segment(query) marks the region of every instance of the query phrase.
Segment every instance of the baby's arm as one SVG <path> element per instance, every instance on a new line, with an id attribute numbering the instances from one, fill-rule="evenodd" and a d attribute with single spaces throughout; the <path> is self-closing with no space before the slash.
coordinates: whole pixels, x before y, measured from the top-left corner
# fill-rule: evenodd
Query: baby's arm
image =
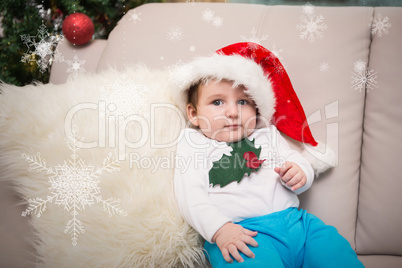
<path id="1" fill-rule="evenodd" d="M 314 171 L 311 166 L 307 159 L 303 156 L 297 151 L 291 148 L 286 140 L 282 136 L 275 126 L 271 126 L 271 129 L 273 137 L 276 137 L 278 152 L 278 154 L 286 160 L 286 161 L 281 167 L 277 167 L 274 169 L 280 177 L 282 184 L 289 189 L 295 193 L 300 194 L 310 188 L 314 180 Z"/>
<path id="2" fill-rule="evenodd" d="M 300 166 L 293 162 L 286 161 L 282 166 L 283 167 L 275 167 L 275 169 L 274 169 L 279 175 L 281 179 L 285 184 L 286 186 L 291 187 L 291 190 L 294 191 L 298 190 L 306 184 L 307 180 L 306 174 L 304 172 L 300 167 Z"/>
<path id="3" fill-rule="evenodd" d="M 244 261 L 239 252 L 240 251 L 250 258 L 254 258 L 255 256 L 253 252 L 248 248 L 247 244 L 257 248 L 258 244 L 252 237 L 256 236 L 258 232 L 249 230 L 244 228 L 240 225 L 229 222 L 221 227 L 214 235 L 211 242 L 215 242 L 221 251 L 223 257 L 227 262 L 232 263 L 233 261 L 230 255 L 240 263 Z"/>
<path id="4" fill-rule="evenodd" d="M 208 170 L 197 168 L 198 163 L 196 161 L 195 153 L 200 153 L 204 157 L 205 154 L 203 150 L 197 150 L 189 141 L 182 137 L 179 141 L 176 153 L 179 159 L 184 160 L 181 162 L 176 162 L 174 178 L 174 186 L 175 196 L 181 213 L 188 223 L 204 237 L 208 242 L 217 244 L 225 260 L 229 262 L 233 261 L 230 255 L 239 262 L 243 260 L 239 254 L 239 250 L 249 257 L 255 257 L 247 245 L 258 246 L 257 242 L 252 238 L 258 232 L 252 232 L 237 224 L 232 224 L 232 219 L 222 214 L 209 197 L 208 192 L 209 183 L 208 176 Z M 185 130 L 188 132 L 194 132 L 198 135 L 192 136 L 195 144 L 202 144 L 201 138 L 195 130 Z"/>

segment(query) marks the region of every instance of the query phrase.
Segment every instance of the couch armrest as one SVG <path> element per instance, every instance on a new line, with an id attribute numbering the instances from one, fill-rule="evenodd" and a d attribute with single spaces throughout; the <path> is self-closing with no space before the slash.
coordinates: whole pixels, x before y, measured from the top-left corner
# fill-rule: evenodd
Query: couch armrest
<path id="1" fill-rule="evenodd" d="M 15 268 L 30 267 L 35 261 L 35 250 L 31 242 L 33 238 L 32 234 L 33 232 L 28 221 L 24 219 L 21 215 L 25 208 L 25 205 L 21 203 L 21 198 L 13 189 L 9 181 L 3 181 L 3 178 L 0 178 L 0 207 L 1 211 L 0 218 L 0 236 L 2 241 L 0 244 L 0 266 L 3 267 L 17 267 Z"/>
<path id="2" fill-rule="evenodd" d="M 68 78 L 73 72 L 69 71 L 70 66 L 69 61 L 74 61 L 74 57 L 77 56 L 80 61 L 84 60 L 85 62 L 82 67 L 84 68 L 86 73 L 90 72 L 95 73 L 100 58 L 107 43 L 107 40 L 91 40 L 88 44 L 81 46 L 75 46 L 68 41 L 64 39 L 57 47 L 58 51 L 61 55 L 65 59 L 59 62 L 54 62 L 52 65 L 50 77 L 50 83 L 57 84 L 61 84 L 66 82 Z"/>

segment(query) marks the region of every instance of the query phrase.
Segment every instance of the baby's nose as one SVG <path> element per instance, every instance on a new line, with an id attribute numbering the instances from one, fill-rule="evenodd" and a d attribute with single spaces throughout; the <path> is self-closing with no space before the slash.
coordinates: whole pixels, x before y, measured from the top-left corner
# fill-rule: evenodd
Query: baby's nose
<path id="1" fill-rule="evenodd" d="M 227 108 L 226 112 L 226 116 L 229 118 L 237 118 L 239 115 L 239 108 L 237 104 L 233 105 L 229 105 Z"/>

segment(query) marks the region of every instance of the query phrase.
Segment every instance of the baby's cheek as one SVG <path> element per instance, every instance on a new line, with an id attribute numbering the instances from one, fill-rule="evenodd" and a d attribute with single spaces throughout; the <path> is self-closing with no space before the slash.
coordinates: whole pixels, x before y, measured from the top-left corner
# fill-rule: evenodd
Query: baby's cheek
<path id="1" fill-rule="evenodd" d="M 251 128 L 248 128 L 246 133 L 247 135 L 246 134 L 247 137 L 251 135 L 255 130 L 255 125 L 254 128 L 250 129 Z"/>

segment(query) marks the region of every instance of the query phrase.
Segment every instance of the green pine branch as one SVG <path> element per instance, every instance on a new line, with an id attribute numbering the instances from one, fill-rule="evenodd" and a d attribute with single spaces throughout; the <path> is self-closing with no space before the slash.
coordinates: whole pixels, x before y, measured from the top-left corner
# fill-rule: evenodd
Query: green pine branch
<path id="1" fill-rule="evenodd" d="M 213 166 L 209 172 L 209 181 L 212 186 L 220 185 L 220 187 L 223 187 L 234 181 L 238 183 L 242 180 L 245 175 L 250 176 L 252 171 L 258 171 L 260 167 L 254 169 L 247 166 L 247 162 L 244 157 L 244 153 L 249 152 L 253 152 L 258 159 L 261 151 L 261 147 L 257 148 L 255 146 L 255 140 L 250 140 L 246 138 L 234 143 L 227 143 L 232 149 L 229 155 L 223 154 L 222 158 L 217 161 L 213 162 Z"/>
<path id="2" fill-rule="evenodd" d="M 64 19 L 68 15 L 75 12 L 80 12 L 89 16 L 93 21 L 95 28 L 95 38 L 100 39 L 106 39 L 117 23 L 128 10 L 148 2 L 159 2 L 162 0 L 55 0 L 18 0 L 0 0 L 0 14 L 1 26 L 3 33 L 0 37 L 0 80 L 6 83 L 22 86 L 37 81 L 44 83 L 49 82 L 50 72 L 48 70 L 42 74 L 34 61 L 25 63 L 21 62 L 21 58 L 28 48 L 21 39 L 21 35 L 26 35 L 35 36 L 42 23 L 47 27 L 49 34 L 54 35 L 61 33 L 61 28 L 55 30 L 55 22 L 54 18 L 62 14 Z M 43 5 L 45 11 L 50 10 L 51 14 L 44 19 L 40 16 L 38 6 Z"/>

